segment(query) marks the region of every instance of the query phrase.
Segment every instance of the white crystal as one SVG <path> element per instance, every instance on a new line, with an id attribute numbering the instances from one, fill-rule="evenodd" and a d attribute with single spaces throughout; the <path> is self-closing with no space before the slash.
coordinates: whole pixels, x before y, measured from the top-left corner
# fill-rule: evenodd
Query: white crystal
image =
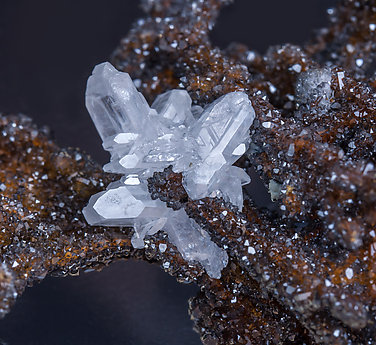
<path id="1" fill-rule="evenodd" d="M 363 59 L 359 59 L 361 58 L 357 59 L 356 60 L 356 64 L 359 68 L 360 67 L 362 66 L 364 62 Z"/>
<path id="2" fill-rule="evenodd" d="M 223 155 L 233 163 L 240 157 L 233 157 L 232 153 L 238 145 L 248 140 L 249 135 L 248 131 L 253 122 L 255 115 L 253 108 L 246 94 L 242 92 L 232 92 L 221 97 L 205 108 L 199 119 L 192 127 L 189 134 L 195 138 L 199 146 L 199 155 L 203 160 L 209 155 Z"/>
<path id="3" fill-rule="evenodd" d="M 153 235 L 163 228 L 167 221 L 167 217 L 163 217 L 163 218 L 156 219 L 149 222 L 145 224 L 142 220 L 137 220 L 134 225 L 134 228 L 135 232 L 131 240 L 131 242 L 134 248 L 142 249 L 145 245 L 144 240 L 145 236 L 149 235 Z"/>
<path id="4" fill-rule="evenodd" d="M 140 160 L 137 154 L 133 153 L 133 154 L 126 155 L 122 158 L 119 161 L 120 165 L 121 165 L 125 168 L 132 169 L 130 168 L 135 168 Z"/>
<path id="5" fill-rule="evenodd" d="M 163 229 L 168 235 L 169 239 L 177 248 L 185 260 L 190 261 L 199 261 L 212 278 L 219 278 L 221 274 L 221 270 L 227 265 L 228 258 L 226 252 L 213 243 L 206 231 L 201 228 L 194 220 L 189 218 L 184 209 L 177 211 L 167 208 L 166 204 L 158 200 L 152 200 L 147 190 L 146 181 L 137 186 L 124 186 L 122 180 L 109 185 L 106 191 L 93 196 L 91 198 L 88 205 L 83 210 L 84 215 L 90 225 L 116 225 L 133 226 L 135 231 L 131 241 L 134 248 L 143 248 L 145 236 L 154 234 Z"/>
<path id="6" fill-rule="evenodd" d="M 168 120 L 173 122 L 173 124 L 184 124 L 189 125 L 194 122 L 194 118 L 192 114 L 191 107 L 192 102 L 190 97 L 188 93 L 184 90 L 172 90 L 158 96 L 152 105 L 152 108 L 156 110 L 161 116 Z"/>
<path id="7" fill-rule="evenodd" d="M 207 188 L 208 194 L 210 195 L 214 192 L 219 192 L 215 195 L 222 197 L 225 201 L 230 202 L 235 205 L 241 210 L 243 206 L 243 199 L 242 186 L 248 184 L 251 180 L 249 176 L 243 169 L 233 166 L 224 165 L 222 168 L 215 172 L 210 184 Z M 191 185 L 197 188 L 197 182 L 193 181 Z M 183 182 L 189 183 L 190 181 L 186 178 Z M 186 190 L 191 187 L 185 185 Z"/>
<path id="8" fill-rule="evenodd" d="M 271 199 L 273 202 L 279 199 L 281 193 L 282 187 L 283 186 L 274 180 L 272 178 L 269 182 L 269 191 L 271 198 Z"/>
<path id="9" fill-rule="evenodd" d="M 325 109 L 330 108 L 330 98 L 332 97 L 331 80 L 332 76 L 330 70 L 325 68 L 318 68 L 314 69 L 311 69 L 307 71 L 300 74 L 297 81 L 296 88 L 296 96 L 299 103 L 308 105 L 314 103 Z"/>
<path id="10" fill-rule="evenodd" d="M 136 133 L 120 133 L 116 135 L 114 139 L 114 142 L 118 144 L 128 144 L 136 140 L 138 136 L 138 134 Z"/>
<path id="11" fill-rule="evenodd" d="M 295 64 L 291 67 L 296 73 L 300 73 L 302 69 L 302 66 L 299 64 Z"/>
<path id="12" fill-rule="evenodd" d="M 86 105 L 100 135 L 103 140 L 116 134 L 127 132 L 131 129 L 136 133 L 143 129 L 147 123 L 147 117 L 150 108 L 142 94 L 138 92 L 129 75 L 125 73 L 119 72 L 109 63 L 104 63 L 96 66 L 91 77 L 89 77 L 88 82 L 86 96 Z M 140 116 L 136 122 L 134 114 L 147 115 L 145 116 Z"/>
<path id="13" fill-rule="evenodd" d="M 271 128 L 272 123 L 268 121 L 267 122 L 263 122 L 262 125 L 264 128 Z"/>
<path id="14" fill-rule="evenodd" d="M 133 226 L 136 221 L 142 219 L 145 224 L 151 221 L 164 217 L 168 210 L 163 202 L 159 200 L 152 200 L 147 188 L 146 182 L 136 185 L 125 185 L 126 178 L 123 178 L 119 181 L 109 184 L 106 191 L 98 193 L 91 197 L 87 206 L 83 210 L 83 214 L 90 225 L 129 226 Z"/>
<path id="15" fill-rule="evenodd" d="M 250 246 L 249 248 L 248 246 L 248 253 L 254 255 L 256 252 L 254 248 Z"/>
<path id="16" fill-rule="evenodd" d="M 242 156 L 246 151 L 246 145 L 243 143 L 241 144 L 237 147 L 236 147 L 232 153 L 233 155 L 238 156 Z"/>
<path id="17" fill-rule="evenodd" d="M 340 89 L 342 89 L 344 85 L 343 81 L 344 77 L 344 72 L 338 72 L 337 74 L 339 86 Z"/>
<path id="18" fill-rule="evenodd" d="M 225 166 L 230 166 L 246 151 L 248 144 L 248 131 L 255 117 L 253 108 L 246 94 L 242 92 L 235 92 L 222 96 L 202 111 L 200 107 L 194 107 L 202 114 L 197 121 L 191 112 L 191 100 L 186 90 L 171 90 L 157 97 L 151 108 L 132 83 L 128 74 L 119 72 L 107 62 L 96 67 L 88 81 L 87 102 L 88 109 L 103 140 L 103 147 L 111 153 L 111 162 L 104 166 L 104 171 L 125 174 L 137 174 L 144 178 L 151 176 L 153 172 L 161 170 L 172 164 L 174 172 L 184 172 L 184 185 L 189 196 L 194 200 L 212 195 L 213 191 L 228 201 L 242 208 L 242 192 L 241 197 L 226 186 L 226 181 L 230 180 L 238 193 L 243 183 L 249 183 L 249 178 L 243 182 L 238 179 L 245 174 L 233 169 L 221 169 Z"/>
<path id="19" fill-rule="evenodd" d="M 105 171 L 124 174 L 122 179 L 109 185 L 107 190 L 92 196 L 83 212 L 88 222 L 93 225 L 124 226 L 131 226 L 135 229 L 131 244 L 136 248 L 143 248 L 145 236 L 152 235 L 162 229 L 167 232 L 170 240 L 178 249 L 186 261 L 199 261 L 211 277 L 219 277 L 221 270 L 227 263 L 227 254 L 212 242 L 208 234 L 193 220 L 188 217 L 184 210 L 174 211 L 170 209 L 160 200 L 152 200 L 147 188 L 146 178 L 154 173 L 172 165 L 174 172 L 183 172 L 183 184 L 190 198 L 198 199 L 210 196 L 221 197 L 241 209 L 243 205 L 242 186 L 250 182 L 249 176 L 241 169 L 231 165 L 246 152 L 249 142 L 249 129 L 253 122 L 255 114 L 247 95 L 242 92 L 233 92 L 223 96 L 203 109 L 198 106 L 192 106 L 192 101 L 186 90 L 172 90 L 158 96 L 150 108 L 142 94 L 138 91 L 127 73 L 119 72 L 110 63 L 104 63 L 95 67 L 93 74 L 88 81 L 86 96 L 86 104 L 90 114 L 103 141 L 103 148 L 111 153 L 111 161 L 103 167 Z"/>
<path id="20" fill-rule="evenodd" d="M 242 207 L 232 194 L 228 194 L 227 182 L 233 179 L 239 180 L 235 169 L 221 169 L 225 166 L 230 166 L 240 157 L 239 153 L 245 149 L 248 142 L 249 135 L 248 131 L 253 122 L 255 115 L 253 108 L 246 94 L 239 92 L 233 92 L 219 98 L 205 109 L 200 118 L 192 127 L 189 133 L 196 141 L 198 145 L 198 154 L 202 160 L 192 168 L 183 172 L 184 179 L 183 184 L 190 198 L 195 199 L 199 199 L 209 196 L 213 190 L 218 190 L 222 193 L 224 198 L 235 204 Z M 240 152 L 238 149 L 240 145 Z"/>
<path id="21" fill-rule="evenodd" d="M 220 278 L 222 269 L 227 265 L 228 259 L 227 253 L 211 241 L 210 237 L 194 220 L 189 218 L 184 210 L 180 209 L 179 211 L 172 211 L 164 229 L 168 234 L 169 239 L 177 248 L 185 260 L 190 261 L 197 261 L 202 264 L 209 276 L 216 278 Z"/>
<path id="22" fill-rule="evenodd" d="M 160 244 L 159 245 L 159 249 L 161 253 L 164 253 L 166 251 L 167 247 L 167 245 L 163 243 L 162 243 Z"/>
<path id="23" fill-rule="evenodd" d="M 351 44 L 347 44 L 346 47 L 347 51 L 351 54 L 355 51 L 355 47 Z"/>
<path id="24" fill-rule="evenodd" d="M 127 178 L 124 180 L 124 184 L 127 185 L 136 185 L 140 184 L 140 179 L 139 181 L 138 175 L 132 174 L 129 175 L 125 177 Z"/>
<path id="25" fill-rule="evenodd" d="M 346 276 L 349 280 L 353 278 L 353 269 L 351 268 L 347 268 L 345 271 Z"/>
<path id="26" fill-rule="evenodd" d="M 115 219 L 122 218 L 135 218 L 139 216 L 144 209 L 144 206 L 142 202 L 134 198 L 125 186 L 120 187 L 111 189 L 99 197 L 93 207 L 93 208 L 98 214 L 104 218 L 111 218 Z"/>
<path id="27" fill-rule="evenodd" d="M 289 146 L 287 153 L 287 156 L 291 157 L 293 156 L 295 151 L 295 147 L 293 143 L 292 142 Z"/>

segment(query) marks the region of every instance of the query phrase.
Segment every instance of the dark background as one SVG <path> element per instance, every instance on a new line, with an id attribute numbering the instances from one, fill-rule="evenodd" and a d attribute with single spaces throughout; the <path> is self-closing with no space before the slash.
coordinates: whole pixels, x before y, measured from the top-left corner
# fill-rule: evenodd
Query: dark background
<path id="1" fill-rule="evenodd" d="M 95 65 L 107 60 L 119 41 L 128 31 L 133 21 L 142 15 L 137 0 L 0 0 L 0 112 L 20 112 L 30 115 L 38 125 L 48 125 L 59 145 L 81 147 L 102 165 L 109 158 L 102 149 L 99 138 L 84 106 L 84 96 L 86 80 Z M 0 343 L 11 345 L 67 345 L 71 344 L 88 345 L 106 344 L 115 345 L 200 345 L 199 336 L 192 331 L 192 324 L 187 313 L 187 299 L 197 293 L 197 287 L 179 284 L 157 267 L 141 262 L 116 262 L 102 271 L 65 278 L 47 278 L 32 289 L 27 289 L 8 316 L 0 322 Z M 311 37 L 312 30 L 326 25 L 326 8 L 334 4 L 336 0 L 237 0 L 234 4 L 224 9 L 212 34 L 213 42 L 223 48 L 233 40 L 243 43 L 263 53 L 268 46 L 287 42 L 301 44 Z"/>

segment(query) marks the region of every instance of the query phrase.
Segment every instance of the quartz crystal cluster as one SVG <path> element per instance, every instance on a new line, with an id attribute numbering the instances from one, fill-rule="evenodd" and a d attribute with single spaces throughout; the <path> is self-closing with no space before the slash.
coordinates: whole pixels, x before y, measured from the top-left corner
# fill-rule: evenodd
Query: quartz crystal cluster
<path id="1" fill-rule="evenodd" d="M 5 315 L 26 287 L 50 274 L 75 275 L 84 270 L 99 269 L 117 259 L 135 258 L 157 263 L 180 282 L 195 282 L 200 288 L 198 295 L 190 300 L 189 313 L 204 345 L 259 344 L 309 345 L 313 344 L 376 345 L 376 104 L 375 90 L 376 34 L 376 2 L 367 0 L 339 0 L 336 8 L 329 10 L 329 27 L 319 31 L 314 40 L 301 47 L 288 44 L 270 47 L 263 56 L 241 44 L 233 44 L 223 50 L 213 47 L 208 35 L 225 0 L 144 0 L 140 3 L 148 15 L 138 21 L 113 54 L 112 62 L 116 69 L 103 64 L 95 70 L 88 106 L 104 142 L 112 157 L 105 170 L 118 173 L 106 173 L 79 150 L 62 150 L 49 139 L 45 130 L 39 129 L 26 116 L 4 115 L 0 116 L 0 258 L 0 314 Z M 244 187 L 244 204 L 242 209 L 240 186 L 248 177 L 231 165 L 247 147 L 248 139 L 251 143 L 245 154 L 234 164 L 252 176 L 252 183 Z M 213 254 L 225 252 L 229 260 L 219 279 L 213 279 L 224 264 L 213 265 Z M 252 115 L 249 99 L 256 116 L 249 132 L 239 125 L 247 114 Z M 270 192 L 272 200 L 262 203 L 254 191 L 257 185 Z M 105 226 L 88 226 L 81 211 L 95 192 L 85 213 L 89 221 Z M 130 77 L 117 71 L 128 72 L 149 103 L 135 90 Z M 206 252 L 198 252 L 195 246 L 207 242 Z M 239 134 L 227 137 L 236 127 Z M 218 114 L 220 122 L 212 121 Z"/>
<path id="2" fill-rule="evenodd" d="M 167 232 L 170 240 L 178 249 L 187 261 L 195 260 L 201 263 L 211 277 L 218 278 L 228 259 L 226 252 L 213 243 L 207 233 L 194 220 L 189 218 L 183 209 L 176 211 L 169 209 L 161 200 L 152 200 L 145 179 L 171 165 L 175 172 L 182 172 L 185 189 L 190 197 L 195 200 L 211 196 L 220 197 L 235 205 L 241 210 L 243 206 L 242 186 L 250 182 L 250 178 L 242 168 L 232 166 L 246 151 L 249 139 L 249 129 L 255 117 L 255 113 L 247 95 L 242 92 L 235 92 L 224 95 L 204 109 L 197 107 L 192 108 L 191 99 L 186 90 L 172 90 L 159 95 L 150 108 L 142 94 L 138 92 L 129 75 L 118 71 L 109 63 L 104 63 L 95 67 L 93 74 L 88 81 L 86 96 L 86 105 L 102 139 L 104 148 L 111 153 L 111 161 L 104 167 L 105 171 L 125 175 L 121 180 L 108 186 L 107 190 L 92 197 L 83 214 L 91 225 L 130 226 L 134 228 L 132 243 L 135 248 L 143 248 L 145 236 L 154 234 L 162 229 Z"/>

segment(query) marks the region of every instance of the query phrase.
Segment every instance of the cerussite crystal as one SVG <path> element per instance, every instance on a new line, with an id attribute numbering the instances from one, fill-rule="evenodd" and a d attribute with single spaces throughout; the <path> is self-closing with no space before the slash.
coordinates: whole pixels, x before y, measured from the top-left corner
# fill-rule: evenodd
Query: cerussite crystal
<path id="1" fill-rule="evenodd" d="M 131 243 L 137 248 L 143 248 L 145 235 L 152 235 L 163 229 L 168 235 L 171 241 L 188 261 L 196 260 L 202 264 L 210 276 L 219 278 L 221 269 L 227 264 L 227 254 L 210 240 L 206 232 L 193 220 L 188 217 L 184 210 L 174 211 L 158 200 L 152 200 L 144 180 L 155 172 L 171 165 L 175 172 L 183 172 L 184 185 L 189 197 L 195 200 L 210 196 L 219 196 L 241 209 L 243 208 L 242 186 L 251 181 L 245 170 L 231 165 L 245 153 L 248 146 L 249 130 L 256 115 L 246 93 L 234 92 L 221 97 L 204 109 L 195 109 L 196 121 L 191 109 L 192 100 L 186 90 L 171 90 L 158 96 L 151 107 L 133 83 L 128 74 L 117 71 L 110 63 L 103 63 L 95 68 L 88 82 L 86 97 L 87 107 L 102 139 L 104 148 L 111 153 L 111 162 L 105 166 L 105 170 L 126 175 L 121 180 L 108 186 L 108 190 L 92 197 L 84 212 L 87 221 L 92 225 L 131 226 L 136 230 Z"/>

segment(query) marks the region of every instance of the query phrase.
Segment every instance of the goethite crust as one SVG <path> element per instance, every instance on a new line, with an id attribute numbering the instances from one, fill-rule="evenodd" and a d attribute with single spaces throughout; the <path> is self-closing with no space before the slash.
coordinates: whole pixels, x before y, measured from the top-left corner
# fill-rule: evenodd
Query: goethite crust
<path id="1" fill-rule="evenodd" d="M 225 52 L 212 47 L 208 35 L 222 5 L 229 2 L 217 0 L 198 1 L 144 0 L 142 5 L 148 16 L 138 22 L 114 53 L 112 61 L 117 70 L 106 64 L 98 68 L 91 79 L 106 72 L 125 81 L 117 89 L 120 93 L 130 91 L 130 101 L 123 104 L 104 77 L 97 85 L 104 111 L 94 111 L 89 84 L 88 107 L 107 149 L 113 155 L 105 173 L 84 154 L 73 150 L 62 150 L 49 140 L 45 130 L 38 129 L 24 116 L 3 115 L 0 120 L 0 158 L 1 220 L 0 313 L 5 315 L 24 288 L 52 273 L 57 275 L 76 274 L 81 270 L 98 269 L 118 258 L 136 258 L 158 263 L 180 281 L 194 282 L 201 287 L 199 295 L 190 301 L 190 314 L 204 344 L 376 344 L 376 339 L 376 149 L 376 112 L 374 68 L 376 45 L 376 5 L 371 1 L 339 1 L 337 8 L 329 11 L 331 19 L 329 28 L 320 31 L 315 39 L 303 47 L 288 45 L 271 47 L 263 57 L 242 45 L 231 45 Z M 241 157 L 236 163 L 232 156 L 226 154 L 222 165 L 209 169 L 219 156 L 204 166 L 213 173 L 206 183 L 198 183 L 196 171 L 210 154 L 195 148 L 205 113 L 231 95 L 237 95 L 250 104 L 246 113 L 255 115 L 230 153 Z M 243 205 L 239 188 L 230 188 L 222 181 L 209 187 L 211 178 L 226 166 L 225 176 L 239 176 L 233 181 L 237 187 L 246 181 L 244 173 L 258 173 L 274 202 L 275 209 L 260 208 L 246 192 Z M 208 257 L 221 252 L 220 260 L 204 260 L 201 250 L 186 251 L 185 246 L 193 243 L 210 249 Z M 128 208 L 108 208 L 108 199 L 96 204 L 105 193 L 118 195 L 112 200 L 130 203 Z M 125 122 L 133 113 L 136 106 L 141 120 L 151 121 L 153 128 Z M 88 226 L 81 211 L 95 192 L 85 213 L 88 220 L 104 226 Z M 158 211 L 155 216 L 145 216 L 154 206 Z M 228 109 L 235 109 L 234 100 L 228 100 Z M 145 159 L 154 150 L 158 159 Z M 130 76 L 145 99 L 134 87 Z M 124 109 L 130 109 L 124 118 Z"/>

